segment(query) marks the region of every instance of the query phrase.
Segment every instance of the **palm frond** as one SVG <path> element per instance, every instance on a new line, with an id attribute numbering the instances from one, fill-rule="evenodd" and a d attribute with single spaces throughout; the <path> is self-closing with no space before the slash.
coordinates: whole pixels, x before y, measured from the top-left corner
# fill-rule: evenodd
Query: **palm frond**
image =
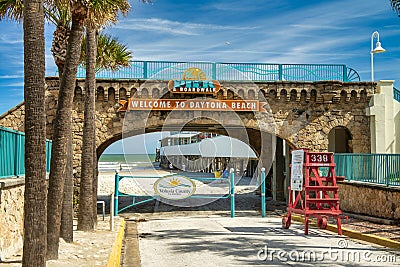
<path id="1" fill-rule="evenodd" d="M 399 17 L 400 17 L 400 0 L 392 0 L 390 1 L 391 3 L 392 9 L 396 12 Z"/>
<path id="2" fill-rule="evenodd" d="M 131 8 L 130 3 L 126 0 L 91 0 L 90 3 L 89 15 L 89 19 L 87 20 L 87 24 L 89 24 L 89 27 L 99 28 L 101 26 L 107 26 L 113 24 L 117 22 L 119 18 L 119 14 L 126 15 Z"/>
<path id="3" fill-rule="evenodd" d="M 71 18 L 70 5 L 68 1 L 63 1 L 57 0 L 59 1 L 53 1 L 45 3 L 44 8 L 45 6 L 45 15 L 47 20 L 48 20 L 56 26 L 69 27 L 71 20 Z"/>
<path id="4" fill-rule="evenodd" d="M 22 21 L 23 15 L 23 9 L 24 5 L 23 4 L 23 0 L 0 0 L 0 21 L 4 19 L 6 19 L 15 20 L 19 22 Z"/>
<path id="5" fill-rule="evenodd" d="M 123 67 L 126 67 L 130 65 L 132 59 L 132 55 L 125 44 L 120 43 L 117 38 L 114 38 L 109 35 L 107 35 L 100 33 L 98 37 L 97 53 L 96 64 L 96 71 L 103 69 L 107 69 L 115 71 Z M 83 66 L 85 66 L 86 58 L 86 42 L 85 38 L 82 42 L 81 57 L 81 61 Z"/>

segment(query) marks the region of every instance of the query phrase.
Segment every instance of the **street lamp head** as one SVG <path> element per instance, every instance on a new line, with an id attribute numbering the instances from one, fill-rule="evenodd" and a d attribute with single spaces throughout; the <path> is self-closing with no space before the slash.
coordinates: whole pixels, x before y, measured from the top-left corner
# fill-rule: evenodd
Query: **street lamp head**
<path id="1" fill-rule="evenodd" d="M 382 44 L 378 41 L 377 40 L 376 45 L 375 49 L 374 49 L 370 52 L 373 54 L 382 53 L 386 51 L 381 45 Z"/>

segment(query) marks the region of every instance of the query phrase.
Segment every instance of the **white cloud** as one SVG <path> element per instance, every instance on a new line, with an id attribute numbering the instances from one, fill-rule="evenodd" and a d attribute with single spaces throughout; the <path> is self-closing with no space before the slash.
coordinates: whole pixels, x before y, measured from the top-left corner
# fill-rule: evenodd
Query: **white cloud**
<path id="1" fill-rule="evenodd" d="M 18 83 L 14 83 L 2 84 L 1 87 L 24 87 L 24 82 L 16 82 Z M 13 90 L 15 90 L 14 88 Z"/>
<path id="2" fill-rule="evenodd" d="M 1 77 L 0 75 L 0 79 L 13 79 L 22 78 L 25 76 L 21 75 L 2 75 Z"/>
<path id="3" fill-rule="evenodd" d="M 0 37 L 0 43 L 3 44 L 12 45 L 19 44 L 23 44 L 23 38 L 21 35 L 20 38 L 15 39 L 13 38 L 7 38 L 3 36 L 4 37 Z"/>
<path id="4" fill-rule="evenodd" d="M 113 27 L 113 28 L 117 29 L 141 31 L 150 31 L 160 33 L 166 33 L 176 35 L 200 35 L 206 33 L 206 32 L 215 30 L 220 31 L 233 30 L 237 31 L 252 30 L 256 29 L 258 27 L 246 27 L 228 26 L 212 24 L 204 24 L 184 22 L 174 21 L 164 19 L 152 18 L 147 19 L 130 19 L 121 21 L 121 23 Z"/>

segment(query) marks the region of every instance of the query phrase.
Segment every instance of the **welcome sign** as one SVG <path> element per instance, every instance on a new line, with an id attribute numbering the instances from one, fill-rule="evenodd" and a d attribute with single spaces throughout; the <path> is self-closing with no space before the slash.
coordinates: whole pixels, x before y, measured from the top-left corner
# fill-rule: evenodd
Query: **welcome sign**
<path id="1" fill-rule="evenodd" d="M 121 100 L 122 107 L 119 108 L 119 112 L 138 110 L 187 110 L 194 111 L 192 110 L 209 111 L 224 111 L 247 112 L 256 112 L 260 111 L 263 112 L 267 111 L 262 107 L 266 104 L 264 102 L 260 102 L 256 100 L 226 100 L 204 99 L 136 99 L 130 99 L 127 101 Z"/>

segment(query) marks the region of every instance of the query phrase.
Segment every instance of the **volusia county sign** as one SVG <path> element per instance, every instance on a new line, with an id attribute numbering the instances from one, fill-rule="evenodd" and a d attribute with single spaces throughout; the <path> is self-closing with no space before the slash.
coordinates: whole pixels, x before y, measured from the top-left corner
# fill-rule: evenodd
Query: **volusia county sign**
<path id="1" fill-rule="evenodd" d="M 189 197 L 196 192 L 196 185 L 193 180 L 184 176 L 180 176 L 176 175 L 177 176 L 169 176 L 160 178 L 155 182 L 154 186 L 154 190 L 156 194 L 164 198 L 174 200 L 184 199 Z"/>
<path id="2" fill-rule="evenodd" d="M 139 110 L 200 110 L 205 111 L 209 110 L 216 111 L 221 111 L 250 112 L 248 111 L 256 112 L 260 111 L 263 112 L 266 110 L 262 107 L 266 104 L 255 100 L 225 100 L 203 99 L 135 99 L 129 99 L 128 101 L 120 100 L 121 106 L 118 111 L 121 112 Z"/>

